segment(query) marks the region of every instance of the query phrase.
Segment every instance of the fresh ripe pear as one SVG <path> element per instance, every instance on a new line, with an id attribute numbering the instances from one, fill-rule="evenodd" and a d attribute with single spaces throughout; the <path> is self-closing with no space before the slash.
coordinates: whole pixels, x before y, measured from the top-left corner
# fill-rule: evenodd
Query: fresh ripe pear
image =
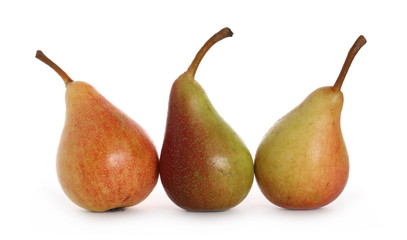
<path id="1" fill-rule="evenodd" d="M 343 104 L 343 95 L 340 90 L 347 72 L 355 56 L 359 50 L 367 41 L 364 37 L 360 36 L 350 50 L 339 76 L 333 87 L 322 87 L 313 92 L 298 106 L 277 122 L 267 133 L 258 148 L 255 159 L 255 176 L 261 190 L 268 200 L 281 207 L 292 209 L 312 209 L 321 207 L 333 201 L 340 195 L 346 184 L 349 172 L 349 163 L 348 156 L 341 130 L 340 123 L 341 112 Z"/>
<path id="2" fill-rule="evenodd" d="M 47 64 L 61 76 L 66 85 L 66 118 L 57 155 L 57 174 L 63 190 L 72 201 L 79 206 L 92 211 L 121 210 L 139 203 L 147 197 L 156 185 L 158 178 L 158 155 L 155 148 L 149 138 L 140 126 L 107 100 L 90 85 L 84 82 L 74 81 L 60 68 L 44 55 L 41 51 L 37 51 L 37 58 Z"/>
<path id="3" fill-rule="evenodd" d="M 209 39 L 197 54 L 187 71 L 180 76 L 173 84 L 170 95 L 166 129 L 160 160 L 160 177 L 165 190 L 171 200 L 180 207 L 192 211 L 215 211 L 226 210 L 239 204 L 247 195 L 252 185 L 254 177 L 254 170 L 253 161 L 250 153 L 239 137 L 215 110 L 201 86 L 194 79 L 197 68 L 204 55 L 216 42 L 233 35 L 229 28 L 224 28 Z"/>

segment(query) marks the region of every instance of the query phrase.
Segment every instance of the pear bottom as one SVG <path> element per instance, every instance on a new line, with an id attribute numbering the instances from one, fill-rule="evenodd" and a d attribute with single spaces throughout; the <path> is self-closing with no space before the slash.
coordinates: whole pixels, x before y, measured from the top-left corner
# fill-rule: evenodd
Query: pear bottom
<path id="1" fill-rule="evenodd" d="M 284 176 L 265 175 L 261 173 L 257 166 L 257 170 L 255 165 L 256 180 L 260 189 L 266 198 L 272 203 L 280 207 L 288 209 L 296 209 L 303 210 L 316 209 L 324 206 L 335 200 L 342 192 L 346 184 L 348 178 L 348 174 L 346 170 L 323 177 L 315 173 L 309 174 L 303 173 L 291 173 Z"/>

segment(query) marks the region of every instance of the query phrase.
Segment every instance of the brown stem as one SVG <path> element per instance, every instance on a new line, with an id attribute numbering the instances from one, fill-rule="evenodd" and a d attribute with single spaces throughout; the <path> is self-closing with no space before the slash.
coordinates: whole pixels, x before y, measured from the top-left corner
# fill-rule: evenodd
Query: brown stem
<path id="1" fill-rule="evenodd" d="M 51 67 L 52 69 L 58 73 L 63 80 L 65 84 L 66 85 L 73 81 L 60 67 L 51 60 L 40 50 L 38 50 L 35 57 Z"/>
<path id="2" fill-rule="evenodd" d="M 187 71 L 188 72 L 192 74 L 192 76 L 195 76 L 195 74 L 200 63 L 204 56 L 211 47 L 216 43 L 224 38 L 233 36 L 233 31 L 232 33 L 231 29 L 226 27 L 221 30 L 211 37 L 202 47 L 196 55 L 193 61 L 189 67 Z"/>
<path id="3" fill-rule="evenodd" d="M 343 66 L 339 75 L 333 87 L 333 90 L 337 91 L 341 91 L 340 90 L 345 78 L 348 71 L 354 58 L 358 52 L 367 41 L 363 35 L 360 35 L 353 45 L 349 51 Z"/>

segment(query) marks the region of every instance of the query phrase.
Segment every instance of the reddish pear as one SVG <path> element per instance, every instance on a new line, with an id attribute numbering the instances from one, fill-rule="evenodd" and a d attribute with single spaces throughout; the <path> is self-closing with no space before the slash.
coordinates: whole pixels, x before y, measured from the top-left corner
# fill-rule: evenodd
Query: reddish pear
<path id="1" fill-rule="evenodd" d="M 198 65 L 207 51 L 217 42 L 224 38 L 229 37 L 233 34 L 229 28 L 224 28 L 208 40 L 198 53 L 187 71 L 180 76 L 173 84 L 170 95 L 165 137 L 161 153 L 160 164 L 160 177 L 165 190 L 172 201 L 180 207 L 192 211 L 215 211 L 226 210 L 239 204 L 247 195 L 252 185 L 254 176 L 253 161 L 249 151 L 239 137 L 217 112 L 209 100 L 203 89 L 194 78 Z"/>
<path id="2" fill-rule="evenodd" d="M 84 82 L 74 81 L 60 68 L 40 51 L 38 51 L 36 57 L 48 65 L 58 73 L 64 81 L 66 86 L 66 114 L 65 125 L 62 133 L 57 156 L 57 173 L 62 188 L 68 197 L 79 206 L 92 211 L 102 211 L 123 209 L 139 203 L 149 195 L 157 183 L 158 177 L 158 156 L 156 150 L 148 136 L 140 126 L 106 99 L 90 85 Z"/>

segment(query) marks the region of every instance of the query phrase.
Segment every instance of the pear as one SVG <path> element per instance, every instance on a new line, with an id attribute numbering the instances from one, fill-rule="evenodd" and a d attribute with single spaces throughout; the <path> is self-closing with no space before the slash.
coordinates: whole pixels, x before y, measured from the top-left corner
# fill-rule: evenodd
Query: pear
<path id="1" fill-rule="evenodd" d="M 40 51 L 37 51 L 36 57 L 48 65 L 58 73 L 64 81 L 66 86 L 66 115 L 64 128 L 62 133 L 57 155 L 57 173 L 61 187 L 69 198 L 76 204 L 81 207 L 89 210 L 98 212 L 110 210 L 121 210 L 139 203 L 149 195 L 158 181 L 158 154 L 151 140 L 140 126 L 106 99 L 93 87 L 87 83 L 79 81 L 74 81 L 60 68 Z"/>
<path id="2" fill-rule="evenodd" d="M 180 76 L 172 85 L 169 102 L 166 129 L 160 159 L 160 176 L 164 189 L 171 200 L 181 208 L 191 211 L 219 211 L 231 208 L 240 203 L 247 195 L 252 185 L 254 178 L 254 171 L 253 160 L 247 148 L 239 137 L 217 112 L 209 100 L 203 89 L 194 78 L 198 66 L 204 55 L 214 44 L 222 39 L 234 35 L 229 28 L 224 28 L 209 39 L 197 54 L 187 71 Z"/>
<path id="3" fill-rule="evenodd" d="M 257 150 L 255 158 L 255 176 L 260 189 L 269 201 L 280 207 L 291 209 L 315 209 L 328 204 L 337 198 L 341 193 L 346 185 L 349 173 L 349 160 L 340 125 L 340 120 L 343 103 L 343 95 L 340 90 L 348 70 L 355 56 L 359 50 L 367 41 L 364 37 L 360 36 L 350 50 L 337 80 L 333 86 L 321 87 L 313 92 L 298 106 L 278 121 L 266 134 Z"/>

